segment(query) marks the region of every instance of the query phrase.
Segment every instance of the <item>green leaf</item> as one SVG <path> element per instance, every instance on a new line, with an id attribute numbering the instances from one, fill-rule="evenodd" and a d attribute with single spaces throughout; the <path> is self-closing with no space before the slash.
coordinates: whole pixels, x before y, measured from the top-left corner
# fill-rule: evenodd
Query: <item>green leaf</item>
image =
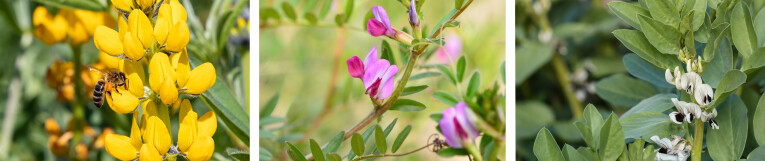
<path id="1" fill-rule="evenodd" d="M 318 23 L 318 19 L 314 13 L 309 13 L 311 12 L 307 13 L 306 12 L 305 16 L 304 16 L 307 21 L 312 24 L 315 25 Z"/>
<path id="2" fill-rule="evenodd" d="M 640 31 L 623 29 L 618 29 L 613 32 L 617 39 L 618 39 L 630 50 L 648 62 L 659 68 L 661 70 L 668 69 L 672 69 L 677 66 L 681 66 L 681 63 L 677 60 L 676 56 L 667 54 L 663 54 L 656 49 L 651 44 Z"/>
<path id="3" fill-rule="evenodd" d="M 343 140 L 344 134 L 345 136 L 345 131 L 341 131 L 341 132 L 334 136 L 327 144 L 324 148 L 325 155 L 327 153 L 336 153 L 339 148 Z"/>
<path id="4" fill-rule="evenodd" d="M 381 59 L 384 59 L 389 61 L 391 66 L 396 64 L 395 57 L 393 56 L 391 48 L 388 42 L 387 41 L 383 41 L 381 47 L 382 45 L 382 52 Z"/>
<path id="5" fill-rule="evenodd" d="M 438 150 L 438 155 L 442 157 L 448 157 L 457 156 L 468 155 L 468 152 L 464 149 L 456 149 L 448 147 L 443 149 L 442 148 L 439 152 Z"/>
<path id="6" fill-rule="evenodd" d="M 517 47 L 515 57 L 516 59 L 515 64 L 516 80 L 516 86 L 520 85 L 540 68 L 544 65 L 548 63 L 551 59 L 553 55 L 553 48 L 544 44 L 538 43 L 528 43 Z"/>
<path id="7" fill-rule="evenodd" d="M 734 64 L 732 47 L 730 42 L 727 38 L 723 38 L 721 42 L 719 43 L 719 47 L 716 47 L 714 56 L 713 60 L 704 66 L 704 71 L 701 76 L 704 82 L 708 84 L 713 88 L 717 88 L 719 84 L 725 73 L 734 68 Z M 712 46 L 711 44 L 706 47 Z"/>
<path id="8" fill-rule="evenodd" d="M 292 5 L 288 2 L 283 2 L 282 5 L 282 9 L 286 16 L 292 20 L 294 23 L 297 19 L 296 13 Z"/>
<path id="9" fill-rule="evenodd" d="M 273 158 L 272 154 L 267 150 L 261 147 L 259 147 L 259 160 L 272 160 Z M 246 158 L 249 159 L 249 157 Z"/>
<path id="10" fill-rule="evenodd" d="M 711 129 L 707 131 L 707 147 L 710 155 L 713 160 L 726 160 L 739 159 L 742 155 L 746 142 L 748 130 L 747 107 L 737 95 L 733 95 L 717 108 L 719 112 L 718 116 L 714 119 L 719 126 L 719 129 Z"/>
<path id="11" fill-rule="evenodd" d="M 374 17 L 374 15 L 371 9 L 365 14 L 365 15 L 363 19 L 362 20 L 361 26 L 363 26 L 364 30 L 367 30 L 367 26 L 366 25 L 369 19 L 375 18 Z"/>
<path id="12" fill-rule="evenodd" d="M 452 9 L 450 12 L 443 16 L 441 20 L 433 27 L 431 34 L 428 35 L 428 37 L 436 37 L 434 36 L 438 31 L 440 34 L 441 28 L 441 27 L 451 19 L 451 17 L 455 15 L 458 11 L 458 9 Z"/>
<path id="13" fill-rule="evenodd" d="M 503 61 L 500 67 L 500 73 L 502 77 L 503 83 L 503 84 L 507 84 L 505 83 L 506 81 L 505 70 L 506 66 L 505 65 L 505 61 Z"/>
<path id="14" fill-rule="evenodd" d="M 480 73 L 479 71 L 475 71 L 471 77 L 467 89 L 467 93 L 465 94 L 469 97 L 471 97 L 478 93 L 478 88 L 480 88 L 481 79 L 480 77 Z"/>
<path id="15" fill-rule="evenodd" d="M 345 22 L 347 22 L 350 18 L 353 12 L 354 4 L 354 0 L 347 0 L 346 3 L 344 13 L 345 16 L 346 14 Z"/>
<path id="16" fill-rule="evenodd" d="M 318 144 L 314 139 L 310 139 L 310 146 L 311 152 L 313 156 L 315 161 L 325 161 L 324 153 L 321 149 L 321 148 Z"/>
<path id="17" fill-rule="evenodd" d="M 433 97 L 440 101 L 441 102 L 453 107 L 454 106 L 458 103 L 458 101 L 456 97 L 449 93 L 442 91 L 435 91 L 437 92 L 433 93 Z"/>
<path id="18" fill-rule="evenodd" d="M 616 15 L 618 17 L 634 28 L 641 30 L 640 25 L 638 19 L 638 15 L 651 15 L 648 11 L 637 4 L 620 1 L 614 1 L 607 3 L 610 8 Z"/>
<path id="19" fill-rule="evenodd" d="M 38 2 L 47 6 L 52 6 L 56 8 L 60 8 L 79 9 L 94 11 L 104 11 L 108 8 L 97 1 L 91 0 L 35 0 L 35 2 Z"/>
<path id="20" fill-rule="evenodd" d="M 547 161 L 565 161 L 562 153 L 555 140 L 547 128 L 542 128 L 538 133 L 534 142 L 533 151 L 537 159 Z"/>
<path id="21" fill-rule="evenodd" d="M 402 93 L 401 96 L 404 96 L 414 94 L 424 90 L 429 86 L 425 85 L 421 85 L 419 86 L 412 86 L 406 87 L 404 88 Z"/>
<path id="22" fill-rule="evenodd" d="M 656 94 L 656 92 L 650 85 L 638 80 L 622 74 L 616 74 L 601 80 L 596 83 L 595 86 L 597 95 L 605 100 L 610 103 L 623 106 L 633 106 L 637 104 L 642 100 L 646 98 L 650 97 Z"/>
<path id="23" fill-rule="evenodd" d="M 581 154 L 579 154 L 577 150 L 570 145 L 565 143 L 562 153 L 566 161 L 580 161 L 585 160 Z"/>
<path id="24" fill-rule="evenodd" d="M 724 101 L 727 96 L 729 95 L 736 89 L 744 83 L 745 83 L 747 76 L 742 72 L 738 70 L 731 70 L 727 72 L 726 72 L 719 84 L 717 89 L 714 92 L 714 97 L 713 102 L 711 107 L 715 107 Z"/>
<path id="25" fill-rule="evenodd" d="M 277 9 L 272 8 L 268 7 L 270 8 L 261 9 L 260 16 L 263 21 L 264 22 L 265 22 L 269 19 L 274 19 L 278 21 L 281 17 L 280 16 L 276 10 Z"/>
<path id="26" fill-rule="evenodd" d="M 358 133 L 354 133 L 352 136 L 352 149 L 354 153 L 358 156 L 362 156 L 364 152 L 365 144 L 364 140 L 362 138 Z M 351 158 L 353 157 L 348 157 Z"/>
<path id="27" fill-rule="evenodd" d="M 259 132 L 259 138 L 273 138 L 277 136 L 270 131 L 262 129 L 260 129 Z"/>
<path id="28" fill-rule="evenodd" d="M 456 85 L 457 83 L 457 81 L 454 75 L 450 69 L 449 69 L 444 65 L 440 65 L 436 67 L 440 72 L 452 82 L 452 84 Z"/>
<path id="29" fill-rule="evenodd" d="M 748 7 L 744 2 L 737 4 L 732 13 L 730 21 L 731 25 L 731 33 L 732 41 L 736 48 L 741 54 L 745 58 L 751 56 L 755 49 L 758 47 L 757 42 L 756 34 L 753 27 L 752 20 Z"/>
<path id="30" fill-rule="evenodd" d="M 761 128 L 761 127 L 765 127 L 765 95 L 762 95 L 759 100 L 755 109 L 752 122 L 752 127 L 757 127 L 759 128 L 754 128 L 752 129 L 753 133 L 753 135 L 758 145 L 762 145 L 765 146 L 765 128 Z"/>
<path id="31" fill-rule="evenodd" d="M 693 10 L 694 14 L 692 18 L 692 31 L 697 31 L 703 25 L 706 14 L 707 4 L 707 0 L 696 0 L 694 1 L 686 1 L 690 4 L 686 4 L 685 11 L 683 12 L 690 12 L 690 10 Z M 689 3 L 694 2 L 696 3 L 691 4 Z"/>
<path id="32" fill-rule="evenodd" d="M 233 11 L 225 13 L 224 15 L 225 19 L 222 22 L 216 33 L 217 33 L 217 45 L 218 53 L 222 52 L 226 43 L 229 39 L 231 29 L 236 25 L 234 24 L 238 21 L 236 19 L 240 16 L 242 11 L 244 7 L 249 5 L 249 0 L 244 0 L 242 1 L 238 1 L 235 6 Z M 294 10 L 293 9 L 292 13 L 294 17 Z M 288 3 L 283 3 L 288 5 Z M 291 7 L 290 5 L 290 9 L 292 9 Z M 294 18 L 293 21 L 295 20 Z"/>
<path id="33" fill-rule="evenodd" d="M 416 74 L 411 76 L 409 79 L 409 81 L 416 80 L 429 77 L 433 77 L 442 75 L 441 73 L 437 72 L 424 72 L 422 73 Z"/>
<path id="34" fill-rule="evenodd" d="M 464 55 L 460 57 L 457 63 L 456 78 L 458 82 L 462 82 L 465 71 L 466 61 L 466 55 L 465 57 Z"/>
<path id="35" fill-rule="evenodd" d="M 402 111 L 420 111 L 425 109 L 426 107 L 425 105 L 417 101 L 409 99 L 398 99 L 392 106 L 390 109 L 391 110 Z"/>
<path id="36" fill-rule="evenodd" d="M 333 0 L 329 0 L 325 1 L 323 6 L 320 12 L 319 13 L 319 19 L 324 19 L 324 18 L 329 12 L 329 11 L 331 8 Z"/>
<path id="37" fill-rule="evenodd" d="M 761 160 L 765 159 L 765 146 L 762 146 L 758 147 L 748 154 L 747 159 L 748 160 Z"/>
<path id="38" fill-rule="evenodd" d="M 650 44 L 651 44 L 660 52 L 665 54 L 678 55 L 681 51 L 680 45 L 680 41 L 681 33 L 676 29 L 672 26 L 667 25 L 660 22 L 652 19 L 643 15 L 640 15 L 639 18 L 641 29 L 645 35 Z"/>
<path id="39" fill-rule="evenodd" d="M 281 117 L 267 116 L 267 117 L 261 118 L 260 117 L 259 126 L 264 126 L 268 125 L 285 121 L 285 118 Z"/>
<path id="40" fill-rule="evenodd" d="M 226 87 L 225 82 L 221 77 L 216 77 L 216 83 L 211 88 L 201 95 L 201 99 L 229 129 L 242 141 L 249 145 L 250 120 L 249 115 L 239 103 L 231 92 L 230 88 Z"/>
<path id="41" fill-rule="evenodd" d="M 657 0 L 646 0 L 645 3 L 651 15 L 650 16 L 658 21 L 667 25 L 677 27 L 680 20 L 681 22 L 679 12 L 677 8 L 677 4 L 674 3 L 677 1 Z"/>
<path id="42" fill-rule="evenodd" d="M 594 148 L 596 148 L 597 147 L 592 134 L 592 131 L 589 125 L 588 125 L 583 121 L 575 121 L 574 124 L 578 131 L 580 135 L 587 145 L 588 146 Z"/>
<path id="43" fill-rule="evenodd" d="M 657 112 L 661 113 L 673 107 L 674 107 L 674 103 L 670 99 L 678 97 L 674 94 L 670 94 L 664 93 L 666 94 L 658 94 L 643 100 L 623 114 L 621 116 L 622 119 L 629 115 L 634 114 L 645 112 Z"/>
<path id="44" fill-rule="evenodd" d="M 516 138 L 520 139 L 533 137 L 535 133 L 547 125 L 551 124 L 555 119 L 554 113 L 548 105 L 544 103 L 537 101 L 519 101 L 516 106 L 516 120 L 515 124 L 516 128 Z M 438 120 L 440 121 L 440 117 Z"/>
<path id="45" fill-rule="evenodd" d="M 599 155 L 601 159 L 606 160 L 616 160 L 623 151 L 625 147 L 624 143 L 625 135 L 624 131 L 622 131 L 622 127 L 618 118 L 615 113 L 612 113 L 601 129 L 600 136 L 599 151 Z"/>
<path id="46" fill-rule="evenodd" d="M 758 29 L 760 29 L 765 28 L 765 8 L 759 10 L 753 20 L 753 28 Z M 765 42 L 765 30 L 755 30 L 757 38 L 757 44 L 758 46 L 762 46 Z"/>
<path id="47" fill-rule="evenodd" d="M 434 113 L 428 116 L 432 119 L 431 120 L 438 122 L 442 119 L 443 116 L 442 113 Z"/>
<path id="48" fill-rule="evenodd" d="M 384 134 L 381 127 L 378 125 L 376 125 L 375 128 L 375 144 L 377 145 L 377 149 L 381 154 L 385 154 L 387 150 L 386 136 Z"/>
<path id="49" fill-rule="evenodd" d="M 672 135 L 676 135 L 681 136 L 684 132 L 681 125 L 679 125 L 670 120 L 670 119 L 667 115 L 660 112 L 648 111 L 644 112 L 638 113 L 622 117 L 620 121 L 622 126 L 624 130 L 625 138 L 633 138 L 637 139 L 642 138 L 649 138 L 655 135 L 659 136 L 663 138 L 668 138 Z"/>
<path id="50" fill-rule="evenodd" d="M 289 156 L 292 160 L 299 161 L 306 161 L 306 160 L 303 154 L 293 145 L 291 143 L 287 142 L 288 145 L 290 149 L 288 151 Z"/>
<path id="51" fill-rule="evenodd" d="M 588 104 L 585 108 L 583 114 L 583 116 L 585 120 L 585 125 L 590 129 L 590 133 L 592 137 L 592 139 L 591 144 L 587 144 L 591 147 L 597 150 L 599 148 L 600 134 L 602 126 L 604 121 L 602 116 L 598 111 L 594 105 L 590 104 Z M 585 141 L 587 140 L 586 138 Z"/>
<path id="52" fill-rule="evenodd" d="M 761 48 L 758 48 L 751 57 L 743 59 L 743 62 L 740 70 L 747 74 L 756 71 L 764 66 L 765 66 L 765 47 Z"/>
<path id="53" fill-rule="evenodd" d="M 259 117 L 262 118 L 267 117 L 265 116 L 270 116 L 277 104 L 279 99 L 279 93 L 277 93 L 264 105 L 266 106 L 263 106 Z"/>
<path id="54" fill-rule="evenodd" d="M 338 154 L 334 153 L 329 153 L 331 154 L 327 154 L 327 160 L 332 161 L 342 161 L 342 159 Z"/>
<path id="55" fill-rule="evenodd" d="M 407 137 L 412 127 L 412 125 L 408 125 L 405 129 L 402 130 L 396 138 L 392 147 L 392 153 L 395 153 L 400 147 L 404 141 Z"/>
<path id="56" fill-rule="evenodd" d="M 674 85 L 669 84 L 664 77 L 664 72 L 656 68 L 647 62 L 645 61 L 635 54 L 630 53 L 623 57 L 623 61 L 624 65 L 629 73 L 634 76 L 638 78 L 649 82 L 653 84 L 661 87 L 670 88 L 674 88 Z"/>
<path id="57" fill-rule="evenodd" d="M 464 1 L 465 0 L 455 0 L 455 9 L 461 9 L 463 5 Z"/>
<path id="58" fill-rule="evenodd" d="M 592 161 L 596 161 L 601 160 L 595 151 L 591 148 L 589 148 L 581 147 L 577 149 L 578 153 L 586 159 L 584 160 Z"/>
<path id="59" fill-rule="evenodd" d="M 335 16 L 335 19 L 334 19 L 337 26 L 343 26 L 344 22 L 345 22 L 346 16 L 343 14 L 339 14 Z"/>

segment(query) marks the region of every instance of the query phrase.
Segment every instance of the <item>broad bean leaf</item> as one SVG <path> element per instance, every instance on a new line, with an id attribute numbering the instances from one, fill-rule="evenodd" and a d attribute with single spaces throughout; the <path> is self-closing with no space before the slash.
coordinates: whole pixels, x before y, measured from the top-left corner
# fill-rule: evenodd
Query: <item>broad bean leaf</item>
<path id="1" fill-rule="evenodd" d="M 755 30 L 758 42 L 757 40 L 757 43 L 758 47 L 762 47 L 765 42 L 765 30 L 760 30 L 764 28 L 765 28 L 765 8 L 763 8 L 759 10 L 753 20 L 753 28 L 756 29 L 761 29 L 759 30 Z"/>
<path id="2" fill-rule="evenodd" d="M 726 72 L 719 84 L 717 89 L 714 91 L 714 95 L 713 102 L 711 107 L 715 107 L 724 101 L 728 95 L 730 95 L 733 91 L 744 83 L 745 83 L 747 76 L 742 72 L 738 70 L 731 70 L 727 72 Z"/>
<path id="3" fill-rule="evenodd" d="M 641 30 L 638 18 L 639 15 L 644 15 L 649 16 L 650 14 L 648 11 L 637 4 L 620 1 L 613 1 L 607 4 L 616 15 L 618 17 L 634 28 Z"/>
<path id="4" fill-rule="evenodd" d="M 727 38 L 723 38 L 719 45 L 720 46 L 715 49 L 718 54 L 714 54 L 714 60 L 704 66 L 704 71 L 702 74 L 702 78 L 704 83 L 708 84 L 713 88 L 717 88 L 725 73 L 733 69 L 734 62 L 733 59 L 733 54 L 732 47 L 730 42 Z"/>
<path id="5" fill-rule="evenodd" d="M 589 104 L 585 107 L 584 111 L 583 116 L 585 120 L 585 125 L 590 129 L 590 133 L 592 137 L 592 139 L 590 147 L 594 148 L 597 150 L 599 148 L 600 136 L 601 129 L 604 123 L 603 117 L 602 116 L 598 111 L 594 105 L 590 104 Z M 587 140 L 586 138 L 585 141 Z"/>
<path id="6" fill-rule="evenodd" d="M 634 76 L 638 78 L 649 82 L 655 85 L 666 88 L 674 88 L 674 85 L 669 84 L 664 77 L 664 72 L 651 65 L 645 61 L 635 54 L 630 53 L 623 57 L 623 61 L 624 65 L 629 73 Z"/>
<path id="7" fill-rule="evenodd" d="M 656 94 L 656 91 L 648 84 L 644 82 L 630 77 L 622 74 L 616 74 L 601 80 L 596 83 L 595 85 L 598 96 L 610 103 L 618 105 L 631 107 L 637 104 L 642 100 L 646 98 L 650 97 Z"/>
<path id="8" fill-rule="evenodd" d="M 648 9 L 651 17 L 655 19 L 660 22 L 670 26 L 677 27 L 680 21 L 680 17 L 679 12 L 677 8 L 678 4 L 675 3 L 678 1 L 658 0 L 645 0 Z"/>
<path id="9" fill-rule="evenodd" d="M 663 54 L 653 47 L 649 41 L 645 37 L 642 32 L 635 30 L 622 29 L 618 29 L 613 32 L 617 39 L 619 39 L 628 49 L 636 54 L 648 62 L 662 70 L 665 69 L 672 69 L 677 66 L 681 66 L 681 63 L 677 60 L 676 56 L 667 54 Z M 519 61 L 518 59 L 515 60 Z"/>
<path id="10" fill-rule="evenodd" d="M 755 51 L 753 55 L 748 58 L 744 59 L 742 65 L 741 64 L 741 69 L 744 73 L 748 74 L 752 73 L 765 66 L 765 47 L 761 48 L 759 48 Z"/>
<path id="11" fill-rule="evenodd" d="M 564 161 L 563 155 L 554 138 L 551 134 L 546 128 L 542 128 L 538 133 L 534 143 L 533 151 L 538 160 L 553 161 Z"/>
<path id="12" fill-rule="evenodd" d="M 570 161 L 572 161 L 585 160 L 577 150 L 570 145 L 569 144 L 565 144 L 562 152 L 565 159 L 565 160 Z"/>
<path id="13" fill-rule="evenodd" d="M 765 146 L 761 146 L 759 147 L 758 147 L 748 154 L 747 159 L 748 160 L 765 160 Z"/>
<path id="14" fill-rule="evenodd" d="M 718 116 L 714 119 L 719 126 L 719 129 L 708 129 L 706 138 L 708 150 L 710 155 L 713 160 L 728 160 L 739 159 L 742 155 L 746 142 L 748 132 L 747 113 L 747 107 L 737 95 L 733 95 L 717 108 L 718 112 Z"/>
<path id="15" fill-rule="evenodd" d="M 625 133 L 622 128 L 621 124 L 618 118 L 613 112 L 603 125 L 600 132 L 599 153 L 600 158 L 604 160 L 616 160 L 622 153 L 625 147 L 624 142 L 625 137 Z"/>
<path id="16" fill-rule="evenodd" d="M 745 3 L 738 3 L 734 9 L 731 16 L 731 35 L 733 43 L 736 47 L 736 48 L 744 58 L 748 58 L 753 54 L 755 49 L 758 47 L 756 34 L 754 30 L 752 22 L 752 18 L 750 14 L 748 5 Z"/>
<path id="17" fill-rule="evenodd" d="M 535 131 L 539 131 L 543 127 L 550 124 L 555 120 L 553 111 L 551 109 L 547 104 L 537 101 L 521 101 L 523 102 L 518 102 L 515 110 L 516 112 L 516 138 L 520 139 L 525 138 L 529 138 L 533 136 Z"/>
<path id="18" fill-rule="evenodd" d="M 651 44 L 659 51 L 662 53 L 667 54 L 677 55 L 681 52 L 680 43 L 680 39 L 682 34 L 676 29 L 672 26 L 668 25 L 643 15 L 639 15 L 638 17 L 641 28 L 642 31 L 649 42 Z"/>
<path id="19" fill-rule="evenodd" d="M 649 138 L 655 135 L 663 138 L 667 138 L 671 135 L 675 135 L 682 136 L 683 132 L 682 125 L 679 125 L 670 120 L 670 117 L 666 114 L 659 112 L 649 111 L 637 113 L 621 117 L 621 124 L 624 129 L 624 133 L 626 138 L 633 138 L 637 139 L 642 138 Z"/>
<path id="20" fill-rule="evenodd" d="M 762 95 L 759 100 L 756 106 L 756 108 L 754 112 L 752 123 L 752 127 L 758 127 L 752 129 L 754 138 L 756 141 L 758 145 L 765 145 L 765 128 L 761 128 L 765 126 L 765 95 Z"/>
<path id="21" fill-rule="evenodd" d="M 664 93 L 666 94 L 658 94 L 643 100 L 623 114 L 621 116 L 622 119 L 632 114 L 636 114 L 646 112 L 656 112 L 660 113 L 665 111 L 675 106 L 670 99 L 678 97 L 674 94 L 670 94 Z"/>
<path id="22" fill-rule="evenodd" d="M 516 72 L 516 86 L 521 84 L 541 67 L 549 62 L 553 55 L 553 51 L 552 47 L 539 43 L 530 43 L 519 46 L 516 52 L 515 56 L 516 58 L 515 68 Z"/>

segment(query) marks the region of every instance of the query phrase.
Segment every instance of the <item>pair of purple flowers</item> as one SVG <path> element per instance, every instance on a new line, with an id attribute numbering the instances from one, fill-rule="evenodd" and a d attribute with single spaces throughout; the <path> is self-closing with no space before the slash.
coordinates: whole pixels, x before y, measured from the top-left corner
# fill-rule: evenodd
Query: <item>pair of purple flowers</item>
<path id="1" fill-rule="evenodd" d="M 382 99 L 386 99 L 393 93 L 394 77 L 400 69 L 395 65 L 391 65 L 388 60 L 378 58 L 376 46 L 372 48 L 363 62 L 359 57 L 355 56 L 347 60 L 348 70 L 352 77 L 357 78 L 361 78 L 365 88 L 365 94 L 369 94 L 371 98 Z"/>

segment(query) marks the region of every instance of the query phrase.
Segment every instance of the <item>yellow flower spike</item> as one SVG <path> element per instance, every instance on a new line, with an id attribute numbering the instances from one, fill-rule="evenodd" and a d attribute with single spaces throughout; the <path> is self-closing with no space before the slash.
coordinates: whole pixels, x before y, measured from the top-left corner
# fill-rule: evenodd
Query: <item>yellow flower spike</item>
<path id="1" fill-rule="evenodd" d="M 45 7 L 41 6 L 37 6 L 39 7 L 36 7 L 33 13 L 33 25 L 36 26 L 41 25 L 45 23 L 47 23 L 53 19 L 53 18 Z"/>
<path id="2" fill-rule="evenodd" d="M 179 118 L 182 120 L 188 113 L 193 112 L 192 109 L 192 107 L 189 100 L 184 98 L 180 105 Z"/>
<path id="3" fill-rule="evenodd" d="M 65 40 L 67 35 L 68 27 L 67 29 L 68 24 L 66 20 L 63 16 L 57 15 L 50 24 L 47 25 L 52 35 L 51 36 L 55 42 L 61 42 Z"/>
<path id="4" fill-rule="evenodd" d="M 203 64 L 193 69 L 189 74 L 189 80 L 185 87 L 186 89 L 185 93 L 194 94 L 196 95 L 204 93 L 208 89 L 215 83 L 216 76 L 215 69 L 211 63 L 203 63 Z"/>
<path id="5" fill-rule="evenodd" d="M 142 10 L 134 9 L 130 14 L 128 18 L 128 23 L 129 29 L 132 34 L 136 36 L 141 43 L 144 49 L 152 48 L 150 46 L 153 45 L 154 41 L 152 24 L 150 20 L 143 12 Z M 136 60 L 138 59 L 133 59 Z"/>
<path id="6" fill-rule="evenodd" d="M 58 123 L 52 118 L 48 118 L 44 124 L 46 132 L 50 135 L 59 135 L 60 131 L 60 128 Z"/>
<path id="7" fill-rule="evenodd" d="M 171 109 L 170 114 L 174 114 L 174 112 L 178 110 L 180 107 L 180 106 L 185 99 L 179 99 L 175 101 L 172 105 Z M 178 117 L 181 118 L 183 117 Z"/>
<path id="8" fill-rule="evenodd" d="M 69 22 L 69 30 L 67 30 L 67 34 L 69 35 L 70 39 L 70 44 L 77 46 L 81 45 L 88 42 L 90 38 L 84 25 L 80 20 L 74 22 L 70 21 Z"/>
<path id="9" fill-rule="evenodd" d="M 153 6 L 154 2 L 154 0 L 136 0 L 139 6 L 141 6 L 142 9 L 145 9 Z"/>
<path id="10" fill-rule="evenodd" d="M 148 118 L 149 124 L 146 129 L 153 132 L 150 133 L 150 141 L 149 143 L 153 144 L 157 149 L 159 151 L 160 155 L 163 155 L 168 152 L 169 149 L 172 143 L 171 144 L 172 139 L 166 125 L 165 125 L 159 117 L 153 116 Z"/>
<path id="11" fill-rule="evenodd" d="M 171 29 L 168 35 L 168 37 L 166 41 L 166 49 L 173 52 L 179 52 L 183 49 L 185 48 L 189 41 L 190 37 L 190 32 L 187 24 L 186 21 L 181 21 L 179 22 L 174 24 Z"/>
<path id="12" fill-rule="evenodd" d="M 139 158 L 139 160 L 154 161 L 158 161 L 162 160 L 162 157 L 157 150 L 152 144 L 143 144 L 140 149 Z"/>
<path id="13" fill-rule="evenodd" d="M 143 71 L 138 71 L 134 65 L 140 66 L 138 68 L 140 69 L 141 64 L 133 62 L 134 61 L 123 60 L 123 63 L 121 63 L 120 71 L 121 71 L 125 74 L 126 78 L 126 84 L 129 91 L 134 95 L 139 96 L 143 96 L 144 93 L 143 82 L 140 76 L 141 75 L 143 74 Z"/>
<path id="14" fill-rule="evenodd" d="M 197 138 L 189 148 L 187 152 L 185 152 L 187 157 L 190 161 L 209 161 L 214 151 L 214 140 L 210 137 L 200 137 L 202 138 Z"/>
<path id="15" fill-rule="evenodd" d="M 168 4 L 170 4 L 172 11 L 172 24 L 176 24 L 182 21 L 186 21 L 187 19 L 187 14 L 185 9 L 182 5 L 178 0 L 173 0 Z"/>
<path id="16" fill-rule="evenodd" d="M 99 50 L 104 52 L 112 56 L 120 55 L 124 53 L 123 44 L 117 31 L 114 30 L 105 26 L 99 26 L 95 29 L 94 44 Z"/>
<path id="17" fill-rule="evenodd" d="M 190 111 L 184 116 L 186 117 L 181 117 L 182 121 L 179 126 L 178 136 L 178 140 L 177 144 L 180 151 L 187 151 L 193 142 L 197 137 L 197 131 L 202 129 L 198 129 L 197 119 L 197 115 L 194 111 Z"/>
<path id="18" fill-rule="evenodd" d="M 137 118 L 138 118 L 138 114 L 134 112 L 133 116 L 130 134 L 130 142 L 132 146 L 136 149 L 139 149 L 143 143 L 142 142 L 141 130 L 138 125 Z"/>
<path id="19" fill-rule="evenodd" d="M 132 0 L 111 0 L 112 4 L 117 8 L 120 10 L 125 11 L 131 11 L 133 7 L 133 3 Z"/>
<path id="20" fill-rule="evenodd" d="M 175 102 L 178 98 L 178 89 L 170 78 L 166 78 L 166 79 L 163 83 L 159 92 L 160 97 L 161 101 L 165 104 L 171 104 Z"/>
<path id="21" fill-rule="evenodd" d="M 157 19 L 155 23 L 154 30 L 154 35 L 157 42 L 160 46 L 165 44 L 169 31 L 172 26 L 172 16 L 169 14 L 172 14 L 171 7 L 167 5 L 162 5 L 159 10 Z"/>
<path id="22" fill-rule="evenodd" d="M 212 137 L 215 132 L 217 128 L 217 119 L 215 114 L 211 111 L 210 111 L 206 113 L 201 117 L 200 117 L 197 123 L 198 125 L 198 134 L 197 132 L 198 137 Z"/>
<path id="23" fill-rule="evenodd" d="M 129 28 L 128 24 L 125 19 L 121 16 L 118 17 L 119 21 L 118 19 L 119 41 L 124 40 L 124 35 L 128 32 Z"/>
<path id="24" fill-rule="evenodd" d="M 114 70 L 119 70 L 120 63 L 122 63 L 123 59 L 109 55 L 106 53 L 102 51 L 100 52 L 99 53 L 99 62 L 100 62 L 105 65 L 105 69 Z"/>
<path id="25" fill-rule="evenodd" d="M 75 148 L 76 154 L 76 158 L 80 160 L 86 160 L 88 156 L 88 150 L 86 146 L 84 144 L 80 143 L 78 144 L 77 144 Z"/>
<path id="26" fill-rule="evenodd" d="M 133 34 L 131 32 L 127 32 L 125 36 L 123 41 L 124 45 L 124 50 L 125 56 L 131 59 L 131 60 L 136 61 L 140 60 L 144 56 L 146 52 L 138 38 Z"/>
<path id="27" fill-rule="evenodd" d="M 175 69 L 176 75 L 176 83 L 177 83 L 179 87 L 184 87 L 188 79 L 190 70 L 188 54 L 186 49 L 184 48 L 180 54 L 174 54 L 170 56 L 171 64 L 174 69 Z"/>
<path id="28" fill-rule="evenodd" d="M 118 89 L 107 93 L 106 97 L 107 101 L 110 106 L 116 113 L 123 114 L 129 113 L 134 111 L 137 107 L 139 103 L 139 102 L 138 98 L 129 91 L 123 88 L 116 88 Z"/>
<path id="29" fill-rule="evenodd" d="M 162 84 L 165 79 L 164 77 L 165 77 L 164 71 L 166 71 L 162 65 L 163 63 L 161 62 L 165 62 L 169 61 L 169 60 L 166 54 L 159 52 L 154 54 L 150 60 L 149 65 L 149 84 L 151 89 L 156 92 L 159 91 Z"/>
<path id="30" fill-rule="evenodd" d="M 105 138 L 105 150 L 112 156 L 120 160 L 132 160 L 138 158 L 138 149 L 131 145 L 129 137 L 111 133 L 113 134 L 107 134 Z"/>

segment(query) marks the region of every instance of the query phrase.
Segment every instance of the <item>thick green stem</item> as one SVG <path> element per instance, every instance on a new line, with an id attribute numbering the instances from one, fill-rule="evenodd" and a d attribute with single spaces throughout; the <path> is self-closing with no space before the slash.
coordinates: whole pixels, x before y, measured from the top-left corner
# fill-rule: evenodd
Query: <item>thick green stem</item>
<path id="1" fill-rule="evenodd" d="M 74 147 L 79 143 L 82 138 L 83 131 L 84 115 L 84 107 L 81 101 L 83 87 L 81 77 L 80 79 L 81 73 L 80 75 L 82 65 L 81 60 L 81 50 L 80 46 L 71 46 L 73 52 L 73 56 L 74 68 L 75 73 L 73 77 L 74 85 L 74 96 L 72 100 L 73 120 L 73 127 L 74 135 L 73 140 L 70 145 L 71 149 L 75 149 Z M 71 156 L 76 156 L 75 154 Z"/>
<path id="2" fill-rule="evenodd" d="M 563 90 L 563 92 L 568 102 L 572 112 L 575 119 L 579 119 L 582 118 L 582 108 L 583 110 L 581 103 L 577 99 L 575 95 L 569 82 L 568 70 L 559 54 L 555 53 L 552 61 L 559 84 Z"/>
<path id="3" fill-rule="evenodd" d="M 692 161 L 700 161 L 701 159 L 702 148 L 703 140 L 704 123 L 700 120 L 696 119 L 694 137 L 691 153 L 691 157 Z"/>

